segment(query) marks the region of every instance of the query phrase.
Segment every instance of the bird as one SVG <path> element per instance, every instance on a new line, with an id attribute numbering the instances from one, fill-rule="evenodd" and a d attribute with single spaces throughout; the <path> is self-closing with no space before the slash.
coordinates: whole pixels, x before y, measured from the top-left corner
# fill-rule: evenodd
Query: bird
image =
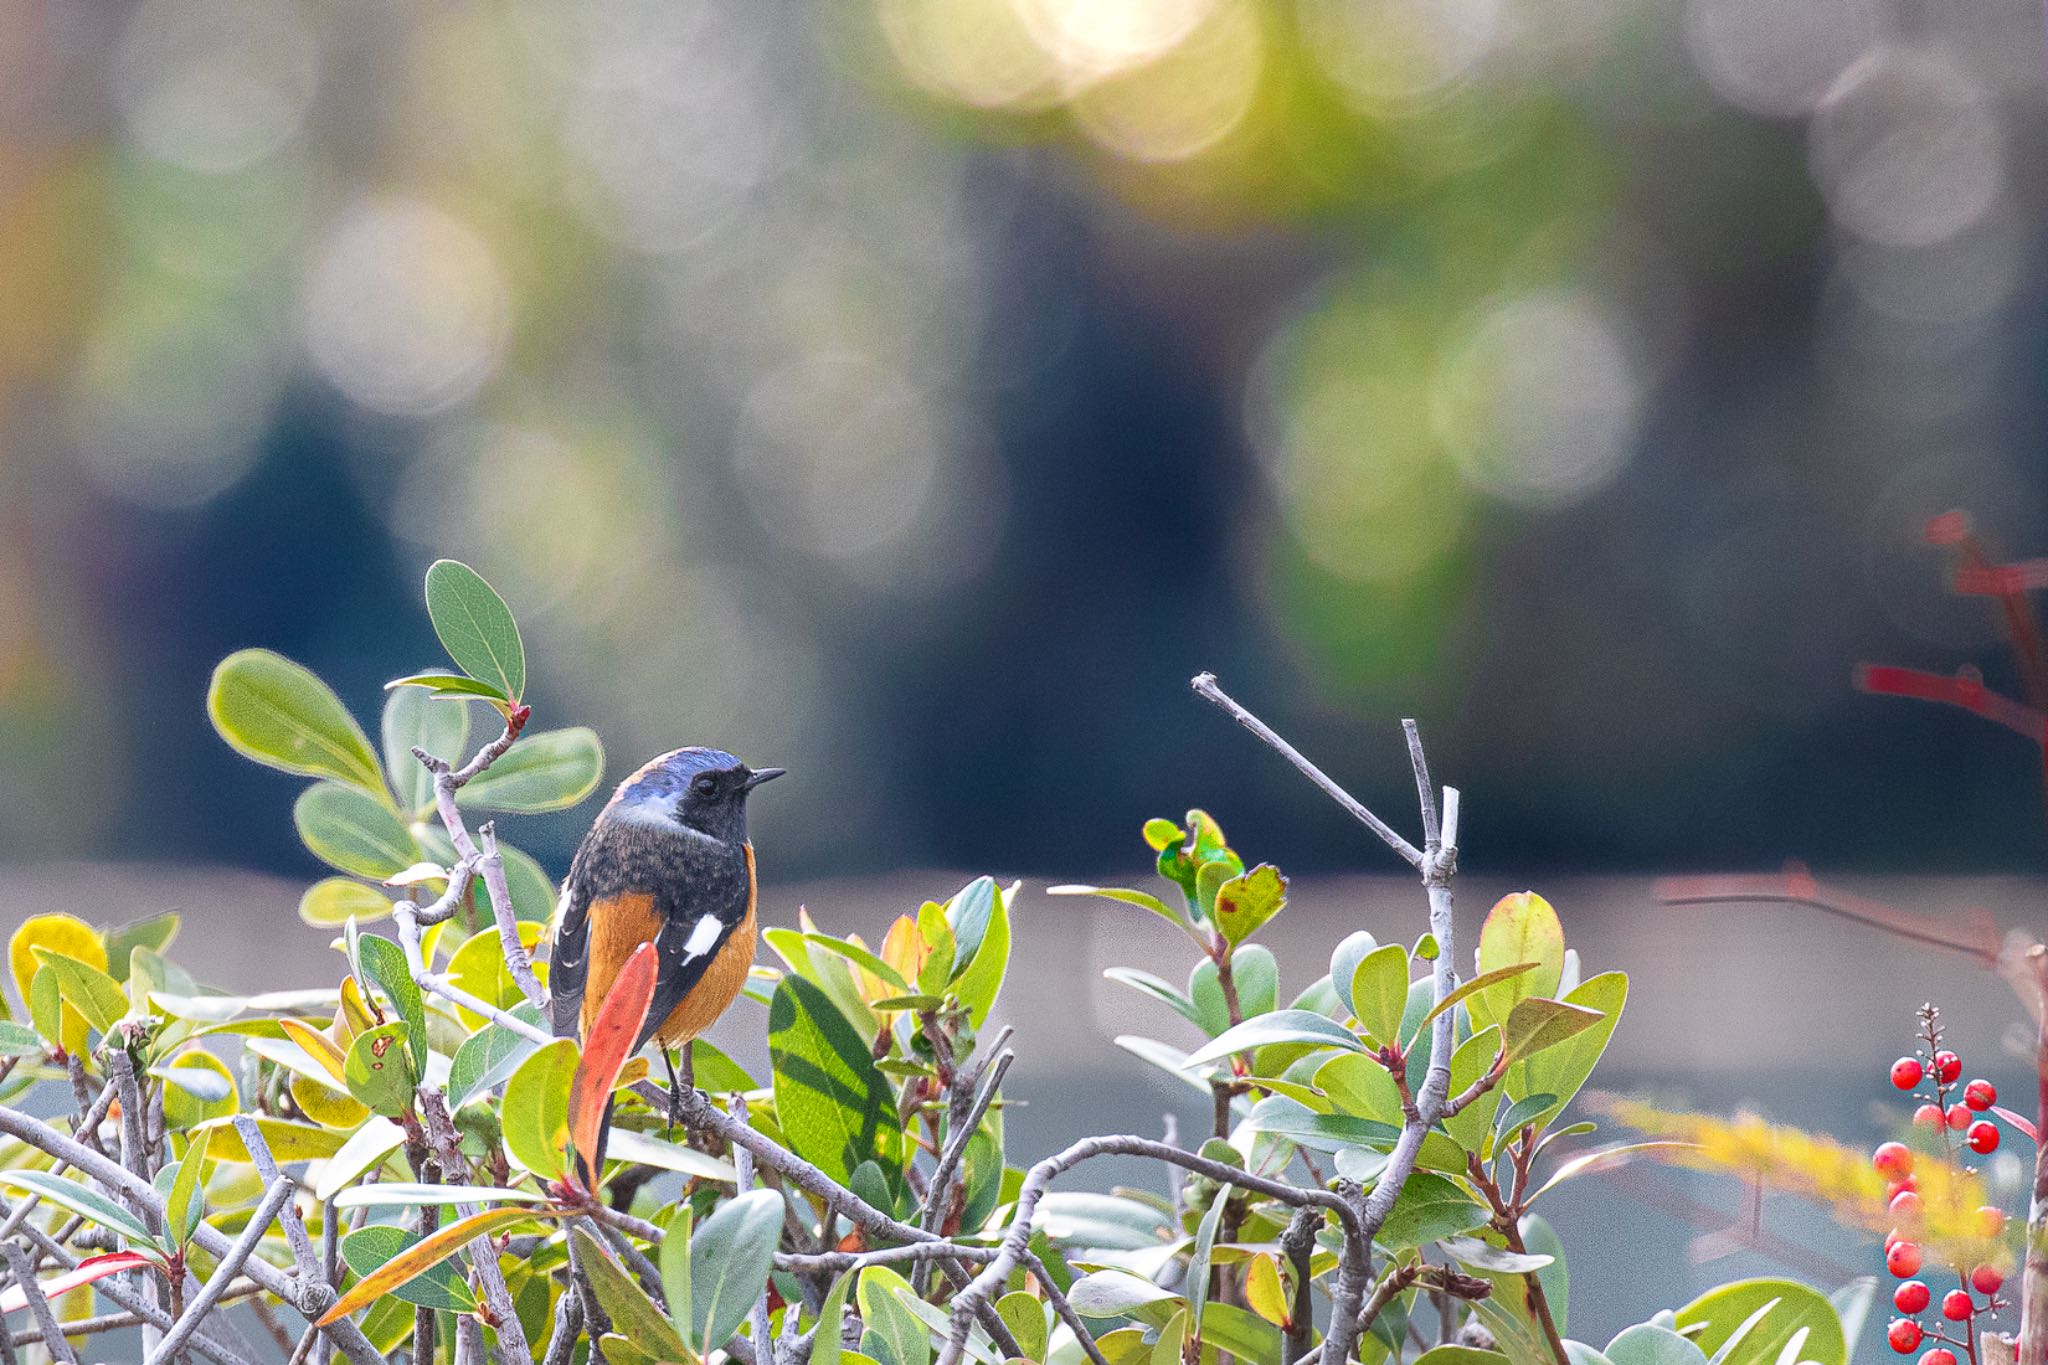
<path id="1" fill-rule="evenodd" d="M 577 849 L 561 892 L 549 960 L 552 1031 L 558 1037 L 584 1036 L 628 957 L 644 942 L 657 947 L 655 992 L 633 1050 L 657 1041 L 669 1070 L 672 1121 L 681 1096 L 673 1049 L 682 1048 L 688 1075 L 688 1045 L 730 1006 L 746 982 L 756 948 L 758 891 L 754 848 L 748 837 L 747 804 L 753 789 L 785 773 L 780 767 L 751 768 L 727 751 L 687 746 L 654 757 L 620 783 Z M 602 1170 L 601 1152 L 591 1164 L 592 1174 Z"/>

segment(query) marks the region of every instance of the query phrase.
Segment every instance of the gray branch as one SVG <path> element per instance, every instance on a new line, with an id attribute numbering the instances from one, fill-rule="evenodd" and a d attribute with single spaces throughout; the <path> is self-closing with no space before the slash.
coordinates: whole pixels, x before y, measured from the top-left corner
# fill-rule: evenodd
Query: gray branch
<path id="1" fill-rule="evenodd" d="M 0 1243 L 0 1253 L 4 1255 L 14 1279 L 25 1295 L 29 1311 L 41 1330 L 44 1344 L 54 1360 L 64 1365 L 77 1365 L 77 1359 L 35 1277 L 31 1258 L 15 1242 Z"/>
<path id="2" fill-rule="evenodd" d="M 522 945 L 493 825 L 487 822 L 479 831 L 483 847 L 471 835 L 456 800 L 457 791 L 507 752 L 520 730 L 508 722 L 504 732 L 457 771 L 445 761 L 415 746 L 412 753 L 433 775 L 437 813 L 460 860 L 477 868 L 485 883 L 508 969 L 528 1000 L 545 1011 L 549 999 L 533 972 L 531 958 Z"/>
<path id="3" fill-rule="evenodd" d="M 294 1192 L 289 1178 L 277 1175 L 273 1177 L 246 1225 L 214 1272 L 147 1359 L 147 1365 L 167 1365 L 175 1359 L 206 1316 L 212 1312 Z"/>

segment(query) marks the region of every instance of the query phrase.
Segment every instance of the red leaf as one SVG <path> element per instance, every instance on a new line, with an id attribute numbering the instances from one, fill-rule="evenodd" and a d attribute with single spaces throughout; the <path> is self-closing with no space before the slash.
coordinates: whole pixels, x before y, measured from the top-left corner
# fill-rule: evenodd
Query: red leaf
<path id="1" fill-rule="evenodd" d="M 652 942 L 638 946 L 620 970 L 587 1033 L 570 1095 L 570 1131 L 577 1155 L 585 1163 L 591 1183 L 599 1176 L 599 1140 L 610 1094 L 622 1067 L 634 1049 L 656 988 L 659 956 Z"/>
<path id="2" fill-rule="evenodd" d="M 2039 1139 L 2037 1130 L 2033 1122 L 2010 1110 L 1999 1106 L 1993 1106 L 1992 1110 L 2008 1123 L 2021 1132 L 2029 1139 L 2038 1143 Z"/>
<path id="3" fill-rule="evenodd" d="M 125 1251 L 87 1257 L 74 1269 L 39 1283 L 45 1300 L 53 1300 L 72 1290 L 109 1275 L 128 1270 L 144 1268 L 156 1264 L 150 1258 L 137 1252 Z M 0 1294 L 0 1313 L 17 1311 L 28 1306 L 28 1300 L 24 1288 L 16 1284 Z"/>
<path id="4" fill-rule="evenodd" d="M 1928 543 L 1936 545 L 1957 545 L 1971 533 L 1969 515 L 1961 510 L 1950 510 L 1932 518 L 1925 524 L 1923 535 Z"/>

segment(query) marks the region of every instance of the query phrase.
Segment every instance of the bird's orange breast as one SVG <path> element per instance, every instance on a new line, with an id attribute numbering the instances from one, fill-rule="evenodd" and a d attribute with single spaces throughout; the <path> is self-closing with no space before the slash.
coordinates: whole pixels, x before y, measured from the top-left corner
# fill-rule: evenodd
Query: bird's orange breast
<path id="1" fill-rule="evenodd" d="M 744 846 L 748 878 L 747 910 L 741 923 L 725 937 L 701 978 L 653 1034 L 663 1046 L 676 1046 L 693 1039 L 720 1016 L 744 987 L 757 947 L 755 856 L 751 843 Z M 652 942 L 665 924 L 651 893 L 631 893 L 592 902 L 589 908 L 590 940 L 588 973 L 579 1021 L 586 1037 L 597 1013 L 628 957 L 642 944 Z"/>

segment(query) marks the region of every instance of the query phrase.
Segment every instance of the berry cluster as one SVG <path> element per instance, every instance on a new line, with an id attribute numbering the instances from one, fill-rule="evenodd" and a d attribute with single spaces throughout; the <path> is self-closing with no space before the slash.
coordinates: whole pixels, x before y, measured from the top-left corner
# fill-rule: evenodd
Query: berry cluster
<path id="1" fill-rule="evenodd" d="M 1874 1168 L 1887 1179 L 1887 1208 L 1894 1226 L 1883 1243 L 1886 1268 L 1899 1281 L 1892 1299 L 1901 1316 L 1891 1321 L 1886 1338 L 1896 1352 L 1910 1355 L 1928 1341 L 1942 1342 L 1920 1354 L 1918 1365 L 1957 1365 L 1956 1346 L 1976 1365 L 1978 1319 L 2007 1306 L 1999 1296 L 2004 1274 L 1991 1264 L 1953 1266 L 1959 1287 L 1942 1294 L 1938 1310 L 1943 1319 L 1960 1325 L 1960 1338 L 1916 1320 L 1934 1304 L 1933 1291 L 1919 1276 L 1925 1256 L 1919 1240 L 1923 1209 L 1911 1150 L 1900 1141 L 1881 1143 L 1872 1156 Z M 1920 1009 L 1922 1046 L 1916 1055 L 1898 1058 L 1889 1071 L 1892 1084 L 1901 1091 L 1920 1093 L 1926 1100 L 1913 1114 L 1914 1124 L 1942 1135 L 1941 1156 L 1954 1166 L 1962 1158 L 1954 1134 L 1962 1133 L 1961 1145 L 1979 1156 L 1995 1151 L 2001 1138 L 1997 1125 L 1981 1116 L 1994 1108 L 1998 1096 L 1991 1082 L 1976 1078 L 1961 1087 L 1959 1099 L 1950 1100 L 1963 1068 L 1956 1052 L 1942 1048 L 1938 1013 L 1931 1004 Z M 2003 1225 L 2003 1213 L 1988 1205 L 1978 1211 L 1978 1232 L 1987 1240 L 1996 1239 Z"/>

